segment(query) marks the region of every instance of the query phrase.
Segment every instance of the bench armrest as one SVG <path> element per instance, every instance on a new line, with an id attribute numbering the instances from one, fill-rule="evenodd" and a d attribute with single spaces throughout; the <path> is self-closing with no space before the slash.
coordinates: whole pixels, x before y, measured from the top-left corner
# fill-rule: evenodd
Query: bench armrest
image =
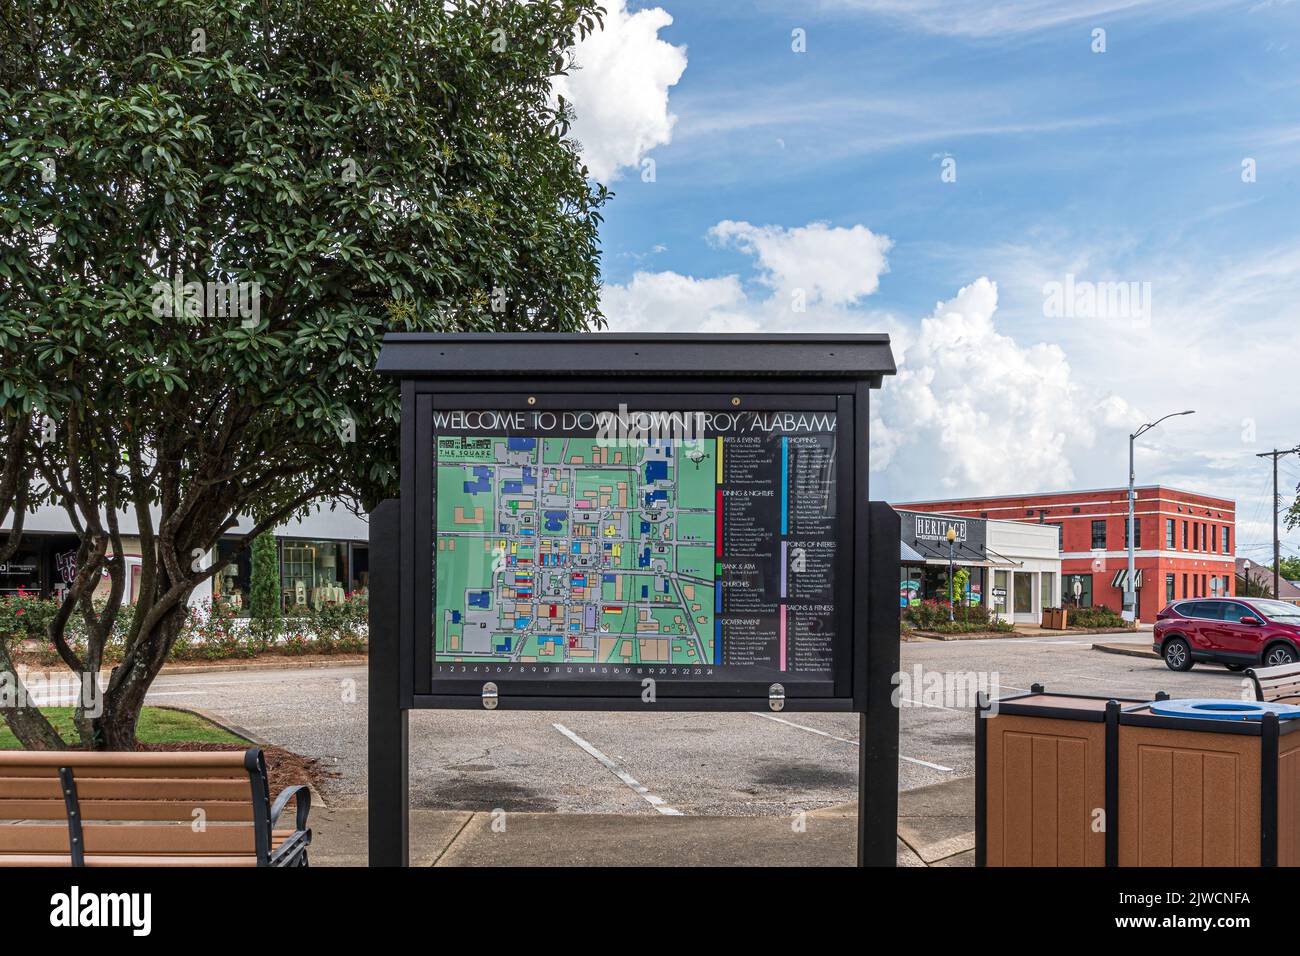
<path id="1" fill-rule="evenodd" d="M 303 831 L 307 829 L 307 821 L 311 805 L 310 789 L 304 785 L 296 785 L 284 789 L 279 795 L 270 810 L 270 826 L 273 830 L 280 815 L 291 798 L 296 798 L 296 831 Z"/>

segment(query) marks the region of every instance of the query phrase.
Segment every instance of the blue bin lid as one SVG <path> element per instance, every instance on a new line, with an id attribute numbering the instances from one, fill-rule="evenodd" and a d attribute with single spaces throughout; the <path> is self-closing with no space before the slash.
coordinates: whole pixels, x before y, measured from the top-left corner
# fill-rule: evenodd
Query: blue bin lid
<path id="1" fill-rule="evenodd" d="M 1261 720 L 1266 712 L 1276 713 L 1279 719 L 1300 717 L 1300 705 L 1282 703 L 1225 699 L 1181 699 L 1177 700 L 1154 701 L 1149 705 L 1153 714 L 1174 717 L 1187 717 L 1216 720 Z"/>

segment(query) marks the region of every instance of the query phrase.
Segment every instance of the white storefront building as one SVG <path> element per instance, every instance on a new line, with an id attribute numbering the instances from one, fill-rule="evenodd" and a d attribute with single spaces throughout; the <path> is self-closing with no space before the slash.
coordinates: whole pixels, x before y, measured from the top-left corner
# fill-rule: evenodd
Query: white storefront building
<path id="1" fill-rule="evenodd" d="M 317 506 L 310 515 L 274 529 L 281 574 L 281 597 L 285 609 L 313 606 L 322 601 L 337 600 L 347 593 L 369 587 L 368 522 L 338 504 L 331 510 L 329 503 Z M 63 593 L 75 574 L 75 562 L 78 540 L 67 514 L 61 508 L 42 506 L 26 516 L 21 546 L 8 562 L 0 565 L 0 593 L 32 592 L 56 597 Z M 253 524 L 243 518 L 204 559 L 205 563 L 222 558 L 231 557 L 219 574 L 204 581 L 191 596 L 190 604 L 202 604 L 218 593 L 246 606 L 250 571 L 250 551 L 235 556 L 236 547 Z M 127 601 L 135 602 L 141 566 L 138 526 L 133 512 L 121 512 L 118 517 L 127 569 Z M 109 586 L 106 574 L 98 592 L 106 594 Z"/>
<path id="2" fill-rule="evenodd" d="M 900 564 L 900 604 L 904 607 L 916 602 L 930 600 L 947 601 L 949 590 L 949 566 L 955 571 L 953 577 L 964 582 L 961 592 L 956 594 L 957 603 L 987 606 L 997 618 L 1027 625 L 1041 624 L 1043 608 L 1061 606 L 1061 561 L 1058 530 L 1055 526 L 951 516 L 931 513 L 900 511 L 902 526 Z M 949 528 L 954 533 L 952 542 L 947 541 Z"/>

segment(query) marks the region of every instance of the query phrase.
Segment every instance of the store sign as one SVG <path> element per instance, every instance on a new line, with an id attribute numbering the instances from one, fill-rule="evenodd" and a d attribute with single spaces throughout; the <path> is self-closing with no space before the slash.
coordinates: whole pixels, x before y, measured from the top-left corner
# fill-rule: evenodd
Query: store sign
<path id="1" fill-rule="evenodd" d="M 981 519 L 969 519 L 918 512 L 900 511 L 902 541 L 909 544 L 923 552 L 925 556 L 947 558 L 948 552 L 947 531 L 952 528 L 956 536 L 954 542 L 958 547 L 960 558 L 969 560 L 975 555 L 982 561 L 986 556 L 987 522 Z"/>
<path id="2" fill-rule="evenodd" d="M 942 517 L 933 517 L 921 515 L 916 515 L 914 537 L 919 540 L 947 541 L 947 533 L 950 528 L 956 532 L 956 542 L 965 543 L 967 539 L 967 524 L 965 520 Z"/>

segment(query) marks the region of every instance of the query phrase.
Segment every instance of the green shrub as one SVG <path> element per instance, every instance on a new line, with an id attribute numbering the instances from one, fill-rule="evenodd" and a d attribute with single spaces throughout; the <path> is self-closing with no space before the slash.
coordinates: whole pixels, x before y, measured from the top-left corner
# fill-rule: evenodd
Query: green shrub
<path id="1" fill-rule="evenodd" d="M 58 603 L 51 599 L 43 599 L 38 594 L 19 590 L 17 594 L 0 596 L 0 638 L 19 641 L 44 638 L 48 623 L 57 611 Z"/>
<path id="2" fill-rule="evenodd" d="M 994 632 L 1007 632 L 1014 628 L 1008 621 L 994 621 L 986 607 L 982 605 L 966 606 L 958 605 L 954 612 L 955 621 L 949 622 L 949 606 L 947 601 L 927 600 L 909 606 L 903 613 L 903 619 L 906 624 L 915 629 L 945 633 Z"/>
<path id="3" fill-rule="evenodd" d="M 363 653 L 368 645 L 364 628 L 368 615 L 367 595 L 358 591 L 337 604 L 326 604 L 299 617 L 253 620 L 239 617 L 237 608 L 225 600 L 208 601 L 192 606 L 167 658 L 174 661 L 209 661 L 252 658 L 267 652 L 294 656 Z M 123 604 L 104 652 L 104 663 L 110 666 L 121 661 L 135 607 Z M 37 633 L 25 634 L 14 621 L 26 627 L 38 614 L 24 605 L 22 612 L 4 607 L 0 597 L 0 639 L 7 631 L 20 637 L 44 637 L 44 622 Z M 81 614 L 74 612 L 68 623 L 65 637 L 77 654 L 85 653 L 86 633 Z M 43 640 L 37 655 L 44 666 L 54 666 L 62 661 L 53 646 Z M 39 613 L 46 622 L 58 607 L 55 601 L 45 601 Z M 102 609 L 103 601 L 97 600 L 96 605 Z M 27 601 L 40 601 L 28 596 Z"/>
<path id="4" fill-rule="evenodd" d="M 1067 608 L 1067 624 L 1072 627 L 1093 628 L 1118 628 L 1131 627 L 1130 623 L 1125 621 L 1119 613 L 1103 605 L 1089 607 Z"/>
<path id="5" fill-rule="evenodd" d="M 249 614 L 255 621 L 278 621 L 281 617 L 281 585 L 277 543 L 274 535 L 268 532 L 260 535 L 253 541 L 251 553 Z"/>

